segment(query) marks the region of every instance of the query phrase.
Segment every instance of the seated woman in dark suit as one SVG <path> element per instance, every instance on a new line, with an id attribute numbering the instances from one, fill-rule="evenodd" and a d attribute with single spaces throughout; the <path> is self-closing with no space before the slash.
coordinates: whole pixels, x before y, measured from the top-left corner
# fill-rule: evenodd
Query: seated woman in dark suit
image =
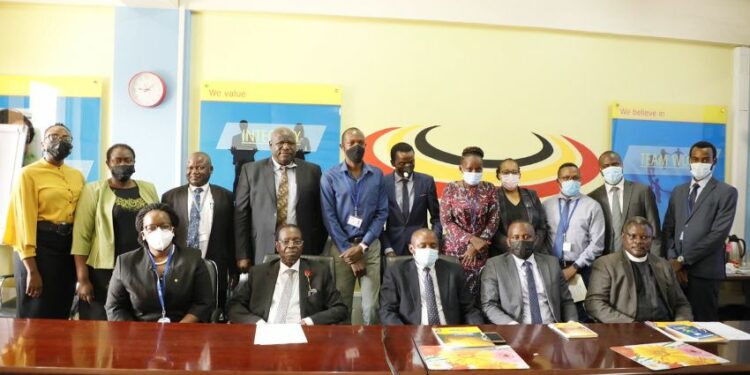
<path id="1" fill-rule="evenodd" d="M 174 229 L 179 220 L 174 210 L 168 204 L 154 203 L 146 206 L 140 210 L 136 218 L 136 229 L 140 232 L 138 240 L 143 248 L 118 256 L 110 283 L 105 309 L 109 321 L 148 321 L 189 323 L 200 322 L 207 322 L 214 307 L 215 301 L 208 272 L 199 250 L 190 248 L 180 249 L 173 243 Z"/>
<path id="2" fill-rule="evenodd" d="M 507 241 L 507 229 L 513 221 L 522 220 L 530 222 L 535 230 L 535 252 L 548 254 L 547 236 L 548 226 L 545 211 L 536 192 L 532 190 L 518 187 L 521 175 L 519 165 L 514 159 L 508 158 L 501 162 L 496 171 L 496 176 L 501 183 L 497 190 L 498 207 L 500 212 L 500 222 L 497 230 L 490 244 L 489 255 L 494 256 L 508 252 Z"/>

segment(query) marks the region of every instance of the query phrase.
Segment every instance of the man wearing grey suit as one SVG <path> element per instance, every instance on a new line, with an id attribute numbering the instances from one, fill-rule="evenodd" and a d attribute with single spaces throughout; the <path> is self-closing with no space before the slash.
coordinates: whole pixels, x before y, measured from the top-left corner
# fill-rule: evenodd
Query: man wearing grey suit
<path id="1" fill-rule="evenodd" d="M 346 318 L 347 308 L 335 286 L 331 272 L 327 265 L 301 259 L 304 241 L 302 233 L 297 225 L 285 224 L 279 228 L 275 247 L 280 259 L 252 267 L 249 272 L 247 282 L 242 284 L 228 304 L 228 317 L 232 323 L 264 324 L 262 323 L 315 325 L 324 324 L 338 324 Z"/>
<path id="2" fill-rule="evenodd" d="M 577 310 L 572 298 L 556 257 L 544 254 L 539 254 L 534 251 L 535 231 L 533 226 L 525 221 L 515 221 L 509 226 L 507 242 L 510 252 L 488 259 L 481 275 L 481 301 L 482 309 L 488 320 L 494 324 L 544 324 L 578 320 Z"/>
<path id="3" fill-rule="evenodd" d="M 690 303 L 696 321 L 718 321 L 718 298 L 720 281 L 726 277 L 725 268 L 725 241 L 731 229 L 736 209 L 738 193 L 735 188 L 712 177 L 712 173 L 717 161 L 717 151 L 714 145 L 708 142 L 700 141 L 691 146 L 689 156 L 692 178 L 690 182 L 676 187 L 671 194 L 663 228 L 663 249 L 668 256 Z"/>
<path id="4" fill-rule="evenodd" d="M 273 130 L 269 144 L 273 157 L 244 165 L 236 191 L 234 217 L 237 266 L 241 272 L 247 272 L 251 264 L 260 264 L 267 253 L 273 252 L 276 228 L 285 224 L 295 224 L 301 228 L 305 240 L 304 254 L 319 255 L 322 251 L 328 233 L 323 225 L 320 198 L 320 188 L 321 170 L 318 165 L 293 158 L 296 151 L 296 137 L 292 130 L 281 127 Z"/>
<path id="5" fill-rule="evenodd" d="M 601 257 L 595 261 L 592 267 L 588 292 L 585 303 L 587 312 L 596 320 L 605 323 L 625 323 L 649 321 L 676 321 L 693 319 L 690 305 L 679 286 L 675 273 L 667 260 L 655 254 L 649 254 L 654 232 L 649 221 L 645 218 L 637 216 L 629 219 L 624 225 L 622 234 L 623 250 Z"/>
<path id="6" fill-rule="evenodd" d="M 647 218 L 653 229 L 652 253 L 659 255 L 661 251 L 660 230 L 660 220 L 654 194 L 647 186 L 638 183 L 625 180 L 623 174 L 622 158 L 615 151 L 605 151 L 599 158 L 600 172 L 605 183 L 588 195 L 599 203 L 604 213 L 605 224 L 605 241 L 604 254 L 614 252 L 622 248 L 622 241 L 621 236 L 624 223 L 633 217 L 638 216 Z"/>

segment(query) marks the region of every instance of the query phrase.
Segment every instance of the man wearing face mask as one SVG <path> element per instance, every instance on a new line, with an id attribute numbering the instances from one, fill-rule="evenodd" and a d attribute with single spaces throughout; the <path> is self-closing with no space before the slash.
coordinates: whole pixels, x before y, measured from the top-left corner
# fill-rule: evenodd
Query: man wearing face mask
<path id="1" fill-rule="evenodd" d="M 533 227 L 528 221 L 515 221 L 509 226 L 507 241 L 509 252 L 489 259 L 481 274 L 481 299 L 482 311 L 492 324 L 544 324 L 579 320 L 577 310 L 556 258 L 545 254 L 540 254 L 535 251 L 535 232 Z"/>
<path id="2" fill-rule="evenodd" d="M 475 307 L 475 299 L 468 291 L 461 266 L 438 258 L 439 241 L 434 231 L 425 228 L 414 231 L 409 244 L 409 250 L 414 259 L 396 263 L 386 269 L 380 294 L 380 318 L 383 325 L 440 325 L 485 324 L 481 312 Z"/>
<path id="3" fill-rule="evenodd" d="M 660 254 L 661 250 L 660 231 L 660 220 L 654 194 L 646 185 L 624 179 L 622 161 L 620 155 L 613 151 L 606 151 L 600 155 L 599 160 L 600 172 L 604 180 L 605 184 L 594 190 L 588 195 L 599 203 L 603 211 L 606 224 L 605 229 L 605 244 L 604 253 L 619 251 L 622 245 L 621 232 L 622 234 L 623 223 L 636 216 L 646 217 L 650 222 L 654 232 L 653 234 L 652 249 L 654 254 Z"/>
<path id="4" fill-rule="evenodd" d="M 386 227 L 380 238 L 385 256 L 407 255 L 409 245 L 408 240 L 418 228 L 428 228 L 428 212 L 432 228 L 439 240 L 442 236 L 442 228 L 439 215 L 439 203 L 437 197 L 435 183 L 433 177 L 414 171 L 415 165 L 415 153 L 411 145 L 402 142 L 394 145 L 391 149 L 391 164 L 394 168 L 394 172 L 383 177 L 388 195 L 389 211 Z"/>
<path id="5" fill-rule="evenodd" d="M 135 172 L 135 152 L 128 144 L 114 144 L 106 151 L 106 165 L 110 170 L 111 178 L 90 183 L 85 186 L 78 202 L 73 235 L 73 243 L 71 253 L 75 257 L 79 302 L 79 320 L 106 320 L 105 302 L 109 283 L 117 256 L 138 248 L 138 232 L 133 224 L 139 210 L 148 204 L 160 201 L 153 183 L 130 178 Z"/>
<path id="6" fill-rule="evenodd" d="M 365 136 L 358 128 L 348 128 L 342 134 L 340 149 L 345 153 L 345 161 L 324 172 L 321 181 L 321 199 L 324 217 L 323 221 L 332 239 L 332 245 L 328 253 L 334 258 L 337 287 L 351 315 L 355 280 L 359 279 L 362 298 L 362 322 L 367 325 L 377 324 L 378 318 L 377 314 L 378 294 L 380 287 L 381 248 L 379 239 L 388 215 L 388 199 L 382 173 L 379 169 L 363 162 L 366 147 Z"/>
<path id="7" fill-rule="evenodd" d="M 599 258 L 593 264 L 588 292 L 585 303 L 587 312 L 596 320 L 605 323 L 626 323 L 650 321 L 670 321 L 693 320 L 691 308 L 681 289 L 669 262 L 657 255 L 649 255 L 654 232 L 649 221 L 645 217 L 636 216 L 631 218 L 624 224 L 622 236 L 623 250 Z"/>
<path id="8" fill-rule="evenodd" d="M 55 124 L 46 129 L 43 135 L 41 146 L 44 152 L 44 158 L 23 168 L 13 189 L 8 212 L 6 227 L 2 242 L 14 248 L 15 275 L 17 299 L 17 318 L 35 318 L 68 319 L 75 289 L 75 269 L 70 252 L 72 240 L 72 230 L 77 202 L 85 182 L 83 175 L 77 170 L 64 164 L 65 159 L 73 149 L 71 132 L 62 124 Z"/>
<path id="9" fill-rule="evenodd" d="M 700 141 L 691 146 L 689 156 L 692 179 L 689 183 L 677 186 L 672 192 L 664 222 L 662 246 L 672 265 L 691 305 L 696 321 L 718 321 L 718 301 L 720 281 L 725 278 L 725 241 L 732 226 L 737 204 L 737 189 L 712 177 L 712 173 L 717 162 L 717 151 L 714 145 L 705 141 Z"/>

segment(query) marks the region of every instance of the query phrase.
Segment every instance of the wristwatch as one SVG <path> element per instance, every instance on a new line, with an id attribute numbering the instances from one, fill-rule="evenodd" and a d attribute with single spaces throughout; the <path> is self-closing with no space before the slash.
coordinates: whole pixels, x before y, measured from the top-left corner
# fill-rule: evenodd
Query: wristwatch
<path id="1" fill-rule="evenodd" d="M 684 256 L 681 255 L 676 258 L 678 259 L 676 259 L 678 263 L 683 264 L 684 264 Z"/>

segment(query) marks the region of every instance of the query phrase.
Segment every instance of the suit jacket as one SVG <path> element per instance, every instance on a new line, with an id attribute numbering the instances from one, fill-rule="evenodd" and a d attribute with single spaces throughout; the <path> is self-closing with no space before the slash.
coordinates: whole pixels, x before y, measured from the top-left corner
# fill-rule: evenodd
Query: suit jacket
<path id="1" fill-rule="evenodd" d="M 658 255 L 661 253 L 660 218 L 654 194 L 648 186 L 638 183 L 625 180 L 623 188 L 622 197 L 623 203 L 621 208 L 622 210 L 623 224 L 629 219 L 636 216 L 640 216 L 648 219 L 654 229 L 652 247 L 652 254 Z M 603 254 L 615 252 L 623 249 L 612 249 L 613 245 L 615 230 L 621 231 L 623 228 L 612 228 L 612 214 L 609 199 L 607 194 L 606 185 L 602 185 L 590 193 L 589 196 L 597 201 L 601 206 L 604 213 L 605 223 L 605 246 Z"/>
<path id="2" fill-rule="evenodd" d="M 256 264 L 261 264 L 266 253 L 273 253 L 276 230 L 276 190 L 272 158 L 267 158 L 243 166 L 236 192 L 234 218 L 236 259 L 249 259 Z M 327 236 L 327 232 L 324 226 L 320 200 L 320 188 L 321 170 L 318 165 L 295 159 L 297 167 L 293 169 L 296 178 L 297 194 L 296 217 L 297 224 L 301 229 L 304 242 L 303 254 L 318 255 L 322 252 Z"/>
<path id="3" fill-rule="evenodd" d="M 630 323 L 635 321 L 637 310 L 637 296 L 635 276 L 629 259 L 623 249 L 614 253 L 598 258 L 593 264 L 585 303 L 586 311 L 595 319 L 604 323 Z M 692 310 L 688 301 L 682 291 L 670 263 L 657 255 L 653 254 L 647 258 L 657 284 L 657 289 L 669 312 L 670 317 L 674 320 L 693 320 Z"/>
<path id="4" fill-rule="evenodd" d="M 691 214 L 688 210 L 688 199 L 690 186 L 692 182 L 677 186 L 672 192 L 662 231 L 663 237 L 662 244 L 664 253 L 672 260 L 682 254 L 689 275 L 706 279 L 722 279 L 726 277 L 725 270 L 725 241 L 731 229 L 737 205 L 737 190 L 732 186 L 717 180 L 711 177 L 698 197 Z"/>
<path id="5" fill-rule="evenodd" d="M 300 259 L 299 289 L 300 313 L 301 318 L 310 317 L 314 324 L 336 324 L 345 320 L 348 312 L 335 285 L 328 266 L 324 264 Z M 228 305 L 228 315 L 231 322 L 236 323 L 248 323 L 255 324 L 262 319 L 267 322 L 275 287 L 280 269 L 280 260 L 276 259 L 270 262 L 257 265 L 250 269 L 247 282 L 242 284 L 234 294 Z M 304 274 L 305 270 L 313 271 L 308 282 Z M 311 288 L 317 290 L 316 294 L 308 295 Z"/>
<path id="6" fill-rule="evenodd" d="M 379 313 L 382 324 L 387 325 L 400 325 L 404 324 L 417 325 L 422 324 L 422 311 L 420 287 L 418 278 L 420 274 L 413 259 L 394 264 L 386 269 L 380 293 L 380 308 Z M 470 324 L 484 324 L 484 320 L 480 311 L 475 305 L 475 300 L 466 287 L 464 274 L 461 265 L 438 259 L 434 266 L 436 275 L 443 312 L 448 325 Z"/>
<path id="7" fill-rule="evenodd" d="M 397 202 L 395 187 L 395 174 L 391 173 L 384 176 L 384 182 L 388 199 L 388 205 L 389 213 L 385 228 L 380 237 L 382 249 L 392 248 L 397 255 L 409 255 L 408 246 L 412 235 L 416 230 L 428 227 L 427 213 L 429 212 L 432 229 L 440 239 L 442 235 L 442 228 L 439 215 L 439 203 L 437 197 L 435 183 L 433 177 L 420 173 L 414 172 L 413 177 L 414 202 L 411 207 L 408 218 L 404 218 L 400 207 Z"/>
<path id="8" fill-rule="evenodd" d="M 218 270 L 218 283 L 220 306 L 224 304 L 227 287 L 227 273 L 237 273 L 236 268 L 234 238 L 234 211 L 232 193 L 226 189 L 217 185 L 209 184 L 210 192 L 214 203 L 212 225 L 205 258 L 215 262 Z M 174 243 L 181 248 L 187 248 L 186 242 L 189 219 L 188 197 L 189 191 L 187 184 L 164 193 L 161 198 L 162 202 L 170 205 L 176 212 L 179 218 L 179 225 L 175 227 Z"/>
<path id="9" fill-rule="evenodd" d="M 118 256 L 109 286 L 106 304 L 107 319 L 111 321 L 157 321 L 161 316 L 161 306 L 157 292 L 157 284 L 150 259 L 146 252 L 149 250 L 141 248 Z M 165 294 L 166 314 L 172 322 L 178 322 L 188 313 L 195 315 L 203 322 L 208 322 L 215 305 L 215 298 L 208 271 L 199 251 L 195 249 L 185 249 L 175 246 L 169 269 L 164 278 L 166 283 Z"/>
<path id="10" fill-rule="evenodd" d="M 521 203 L 525 208 L 529 221 L 535 229 L 535 248 L 540 253 L 550 254 L 547 236 L 548 230 L 548 225 L 545 210 L 536 192 L 532 190 L 518 187 L 521 197 Z M 500 221 L 498 229 L 492 239 L 490 246 L 490 256 L 497 255 L 508 252 L 507 239 L 507 230 L 510 224 L 506 207 L 511 204 L 506 197 L 502 187 L 497 188 L 497 196 L 500 215 Z"/>
<path id="11" fill-rule="evenodd" d="M 488 260 L 481 274 L 481 298 L 482 310 L 489 321 L 493 324 L 510 324 L 523 321 L 523 306 L 521 281 L 512 253 L 505 253 Z M 544 254 L 534 254 L 537 265 L 542 278 L 550 309 L 556 322 L 574 321 L 578 320 L 577 310 L 569 291 L 568 284 L 564 278 L 557 258 L 553 256 Z"/>

